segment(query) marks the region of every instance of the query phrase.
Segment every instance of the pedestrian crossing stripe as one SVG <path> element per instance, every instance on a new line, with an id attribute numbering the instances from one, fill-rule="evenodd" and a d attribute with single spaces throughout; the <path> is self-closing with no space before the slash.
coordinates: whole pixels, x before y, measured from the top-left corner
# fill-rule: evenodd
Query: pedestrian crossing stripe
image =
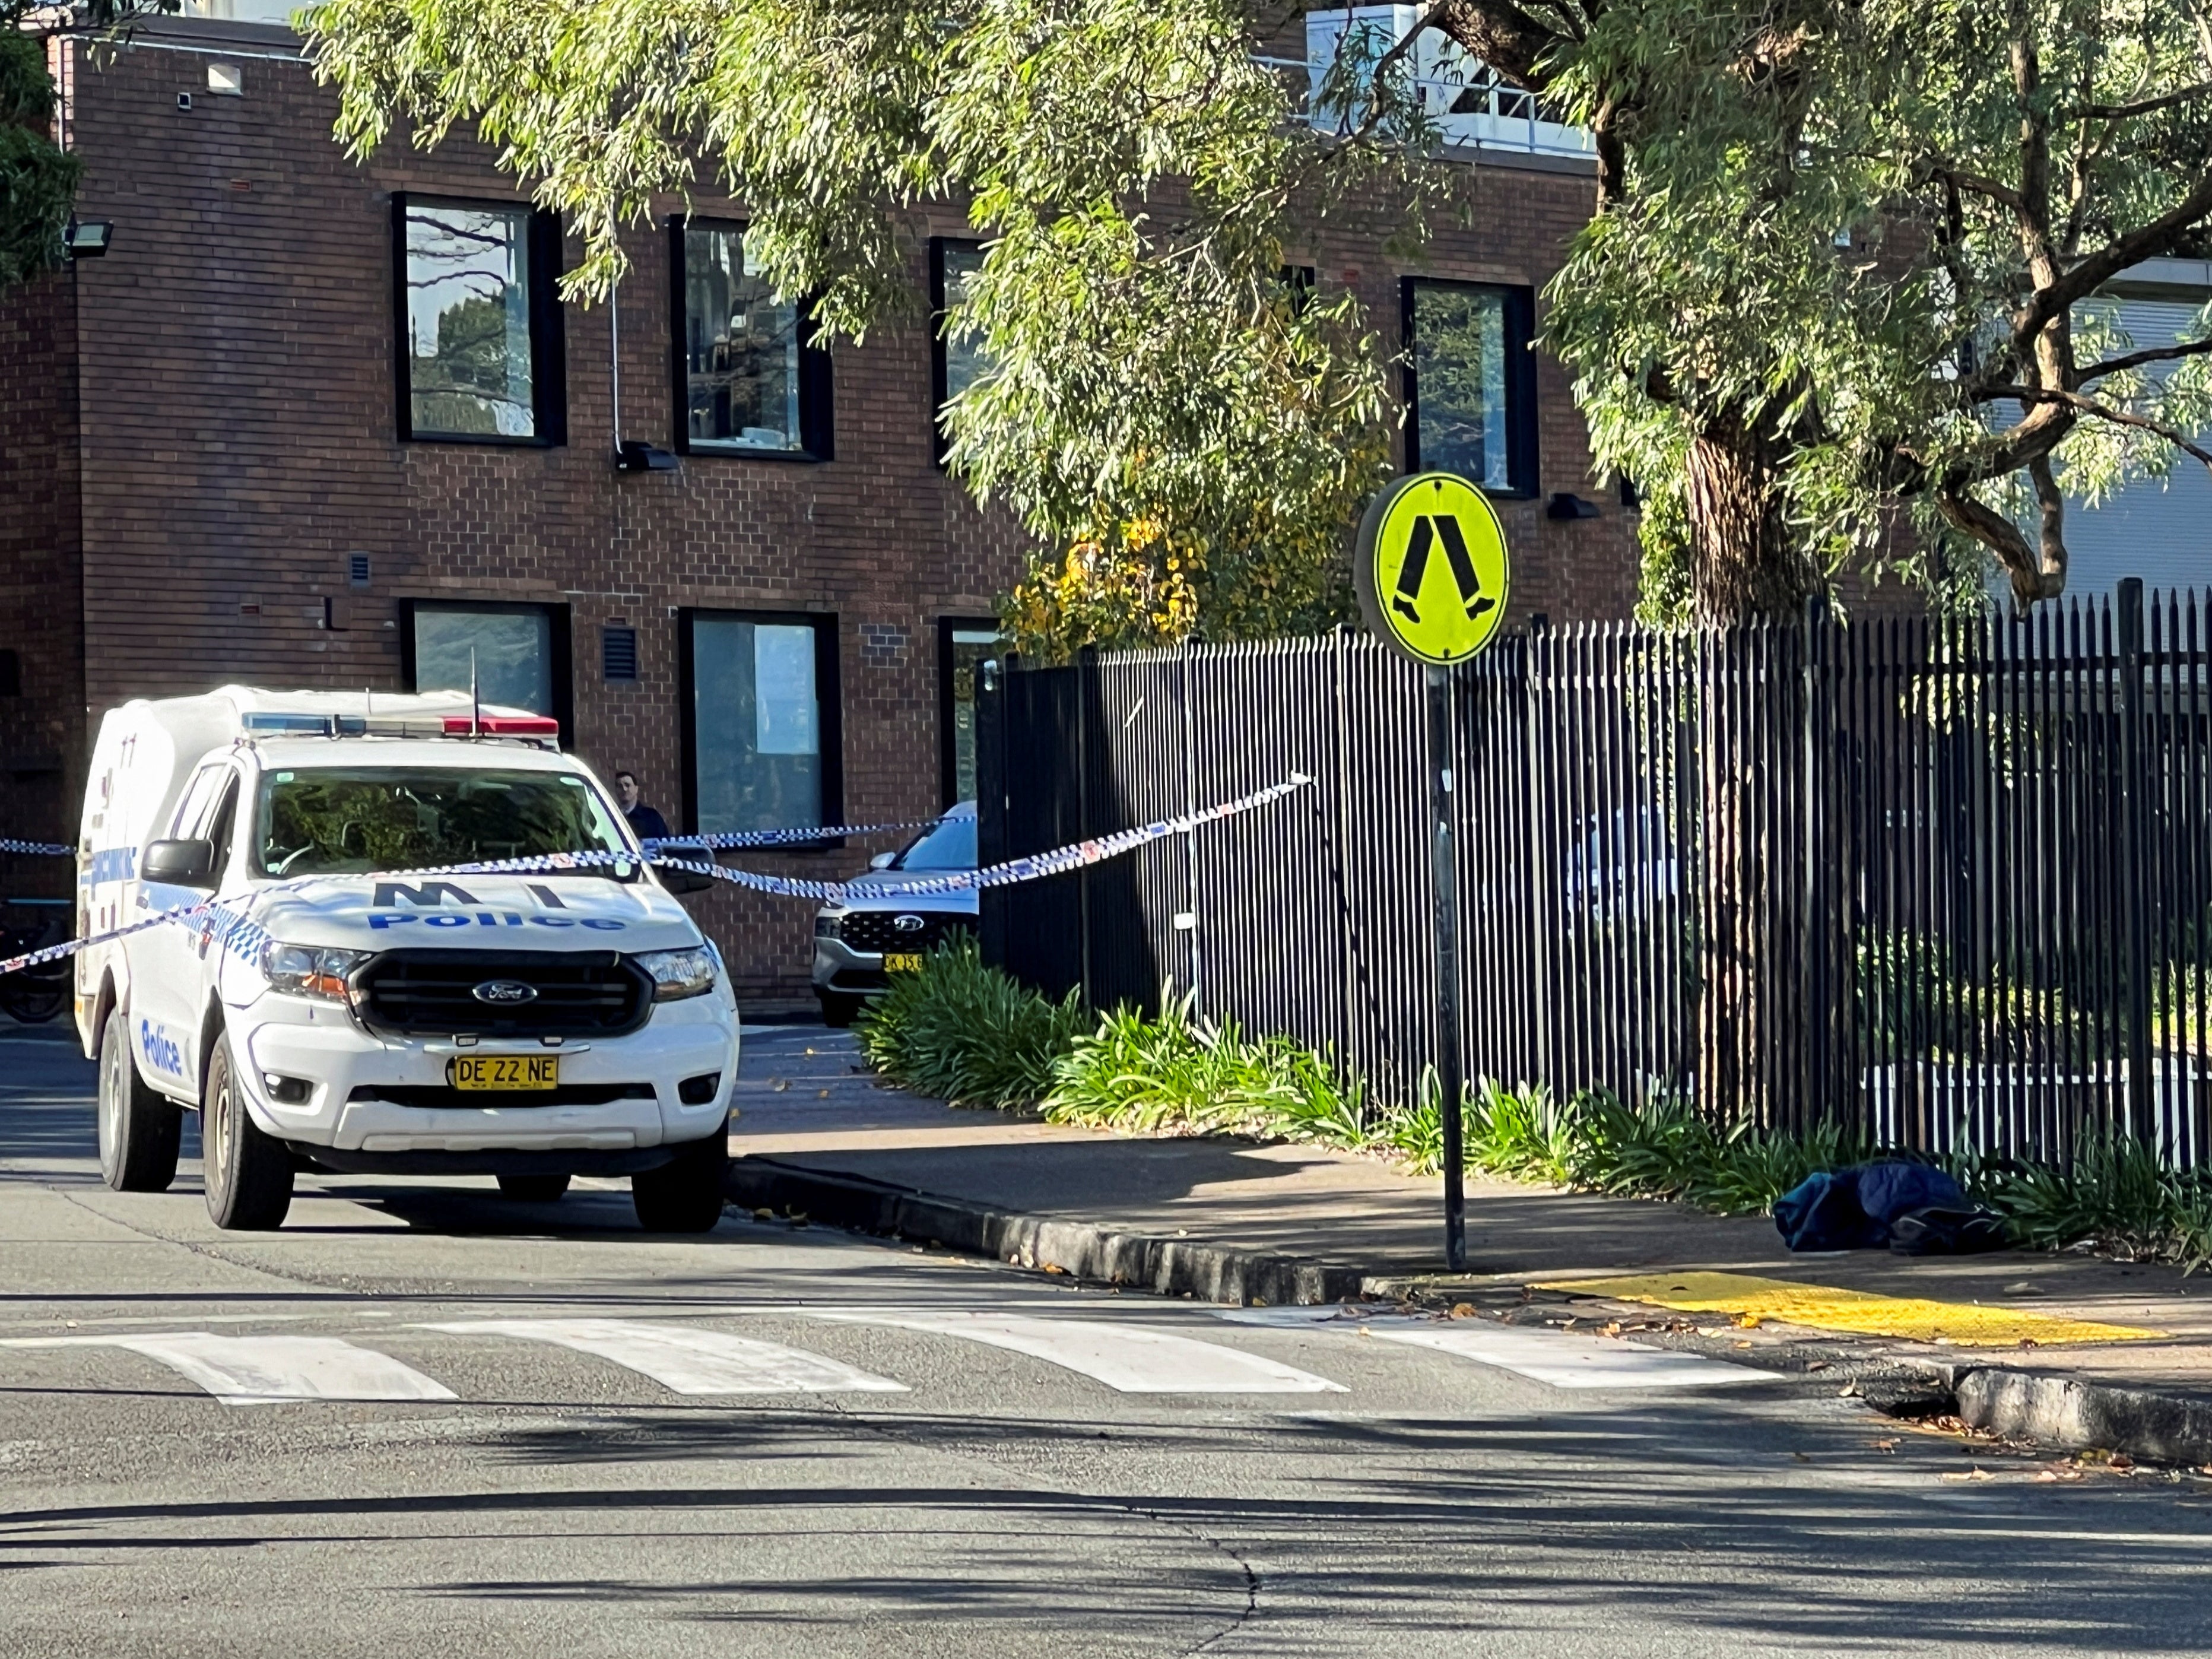
<path id="1" fill-rule="evenodd" d="M 801 1316 L 954 1336 L 1022 1353 L 1085 1375 L 1124 1393 L 1285 1393 L 1346 1392 L 1343 1385 L 1254 1354 L 1171 1333 L 1109 1321 L 1077 1321 L 975 1312 L 793 1309 Z"/>
<path id="2" fill-rule="evenodd" d="M 1721 1272 L 1680 1272 L 1615 1278 L 1541 1282 L 1534 1288 L 1663 1307 L 1678 1311 L 1754 1316 L 1808 1328 L 1966 1346 L 2013 1346 L 2026 1340 L 2045 1346 L 2157 1340 L 2167 1333 L 1991 1306 L 1893 1297 L 1847 1289 Z"/>
<path id="3" fill-rule="evenodd" d="M 98 1346 L 124 1349 L 164 1364 L 227 1405 L 246 1406 L 309 1400 L 451 1401 L 458 1397 L 446 1386 L 386 1354 L 331 1337 L 281 1334 L 234 1337 L 187 1331 L 177 1333 L 7 1340 L 1 1346 L 21 1348 Z"/>
<path id="4" fill-rule="evenodd" d="M 596 1356 L 649 1377 L 676 1393 L 690 1395 L 805 1392 L 907 1392 L 905 1385 L 805 1351 L 710 1329 L 655 1322 L 580 1318 L 455 1322 L 414 1327 L 447 1334 L 501 1335 L 557 1346 Z"/>

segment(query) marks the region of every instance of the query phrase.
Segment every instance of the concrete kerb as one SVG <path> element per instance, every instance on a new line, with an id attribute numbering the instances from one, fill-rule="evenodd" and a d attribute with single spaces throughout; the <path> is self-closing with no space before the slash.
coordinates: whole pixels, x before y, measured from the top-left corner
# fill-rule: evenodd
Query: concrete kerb
<path id="1" fill-rule="evenodd" d="M 1079 1220 L 1010 1212 L 854 1176 L 814 1170 L 757 1156 L 732 1159 L 726 1190 L 730 1203 L 749 1211 L 769 1210 L 840 1228 L 933 1245 L 1041 1271 L 1056 1270 L 1083 1279 L 1237 1305 L 1317 1305 L 1359 1297 L 1446 1307 L 1467 1299 L 1484 1316 L 1510 1323 L 1558 1323 L 1547 1313 L 1569 1307 L 1626 1318 L 1651 1316 L 1650 1308 L 1527 1291 L 1516 1279 L 1466 1279 L 1378 1276 L 1298 1256 L 1239 1250 L 1190 1240 L 1126 1233 Z M 2121 1452 L 2144 1462 L 2200 1467 L 2212 1462 L 2212 1401 L 1993 1366 L 1973 1366 L 1899 1355 L 1863 1341 L 1818 1336 L 1762 1345 L 1755 1355 L 1736 1352 L 1735 1343 L 1680 1334 L 1638 1333 L 1642 1341 L 1801 1376 L 1820 1373 L 1875 1409 L 1902 1416 L 1954 1414 L 1969 1427 L 2057 1449 Z"/>
<path id="2" fill-rule="evenodd" d="M 726 1190 L 732 1203 L 745 1209 L 795 1212 L 826 1224 L 941 1247 L 1042 1271 L 1056 1270 L 1085 1279 L 1239 1305 L 1314 1305 L 1340 1301 L 1360 1294 L 1361 1272 L 1297 1256 L 1240 1250 L 1192 1240 L 1126 1233 L 1079 1220 L 1009 1212 L 857 1177 L 817 1171 L 758 1157 L 732 1158 Z"/>
<path id="3" fill-rule="evenodd" d="M 2141 1462 L 2199 1467 L 2212 1463 L 2212 1401 L 2197 1396 L 2092 1382 L 2002 1365 L 1982 1365 L 1899 1353 L 1873 1340 L 1811 1332 L 1777 1340 L 1770 1322 L 1768 1339 L 1747 1354 L 1734 1335 L 1714 1339 L 1682 1332 L 1638 1332 L 1638 1341 L 1788 1373 L 1820 1372 L 1879 1411 L 1897 1417 L 1955 1416 L 1969 1428 L 2057 1450 L 2124 1452 Z M 1364 1293 L 1434 1307 L 1469 1300 L 1487 1316 L 1511 1323 L 1561 1323 L 1553 1315 L 1572 1310 L 1584 1328 L 1594 1319 L 1650 1319 L 1665 1313 L 1647 1305 L 1528 1290 L 1517 1278 L 1477 1279 L 1368 1279 Z"/>

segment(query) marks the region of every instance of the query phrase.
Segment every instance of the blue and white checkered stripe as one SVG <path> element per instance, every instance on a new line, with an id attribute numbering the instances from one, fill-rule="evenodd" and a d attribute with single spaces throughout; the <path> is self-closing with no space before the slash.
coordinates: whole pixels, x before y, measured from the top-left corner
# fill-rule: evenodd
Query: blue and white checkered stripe
<path id="1" fill-rule="evenodd" d="M 1158 840 L 1188 832 L 1202 825 L 1274 802 L 1311 783 L 1310 778 L 1295 773 L 1290 780 L 1231 802 L 975 871 L 927 877 L 872 877 L 864 884 L 795 879 L 728 869 L 708 862 L 659 857 L 656 865 L 701 874 L 770 895 L 830 902 L 860 895 L 872 899 L 944 895 L 1039 879 L 1110 860 Z"/>
<path id="2" fill-rule="evenodd" d="M 825 902 L 860 895 L 876 898 L 948 894 L 1046 878 L 1116 858 L 1140 847 L 1280 799 L 1312 782 L 1304 775 L 1293 774 L 1290 780 L 1228 803 L 975 871 L 916 878 L 872 877 L 866 885 L 779 878 L 656 854 L 651 860 L 657 866 L 702 874 L 765 894 Z M 272 936 L 243 911 L 212 899 L 163 912 L 98 934 L 0 960 L 0 975 L 69 957 L 86 949 L 167 923 L 179 925 L 248 961 L 256 958 Z M 538 855 L 377 874 L 385 879 L 567 871 L 635 863 L 635 856 L 626 852 L 580 852 Z M 310 875 L 256 890 L 252 902 L 329 878 Z"/>
<path id="3" fill-rule="evenodd" d="M 76 849 L 70 846 L 0 837 L 0 854 L 45 856 L 74 856 Z"/>
<path id="4" fill-rule="evenodd" d="M 942 819 L 933 819 L 862 825 L 848 825 L 672 836 L 642 841 L 642 845 L 648 856 L 665 850 L 691 848 L 725 850 L 812 844 L 826 841 L 863 838 L 876 835 L 930 828 Z"/>

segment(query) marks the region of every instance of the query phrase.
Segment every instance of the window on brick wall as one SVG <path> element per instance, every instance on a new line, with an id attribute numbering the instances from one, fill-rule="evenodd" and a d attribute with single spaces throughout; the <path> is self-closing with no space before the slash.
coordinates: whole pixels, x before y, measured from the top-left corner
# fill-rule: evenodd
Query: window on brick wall
<path id="1" fill-rule="evenodd" d="M 743 225 L 678 218 L 669 222 L 678 447 L 687 453 L 826 461 L 833 457 L 829 356 L 817 345 L 807 306 L 780 296 L 748 257 Z"/>
<path id="2" fill-rule="evenodd" d="M 1533 295 L 1528 289 L 1412 279 L 1403 281 L 1401 297 L 1406 351 L 1404 374 L 1407 471 L 1443 471 L 1463 476 L 1492 495 L 1528 496 L 1537 490 L 1536 417 L 1533 354 Z"/>
<path id="3" fill-rule="evenodd" d="M 939 238 L 931 242 L 932 310 L 935 319 L 933 367 L 937 456 L 941 465 L 950 444 L 943 412 L 946 404 L 988 372 L 991 359 L 980 339 L 969 332 L 952 327 L 951 312 L 967 301 L 970 283 L 980 270 L 984 255 L 981 245 L 972 241 Z"/>
<path id="4" fill-rule="evenodd" d="M 473 678 L 481 703 L 526 709 L 559 720 L 566 740 L 572 721 L 569 615 L 566 605 L 410 600 L 403 602 L 403 665 L 411 690 L 468 691 Z"/>
<path id="5" fill-rule="evenodd" d="M 402 440 L 549 445 L 565 442 L 565 386 L 561 312 L 556 284 L 560 273 L 560 230 L 555 216 L 514 205 L 462 203 L 395 194 L 393 227 L 399 429 Z"/>
<path id="6" fill-rule="evenodd" d="M 841 727 L 836 667 L 837 623 L 830 616 L 702 611 L 684 611 L 680 631 L 684 808 L 687 830 L 708 834 L 810 828 L 836 822 L 842 811 Z"/>
<path id="7" fill-rule="evenodd" d="M 1002 638 L 993 619 L 943 617 L 939 622 L 939 684 L 941 795 L 946 807 L 976 798 L 975 692 L 980 664 L 999 653 Z"/>

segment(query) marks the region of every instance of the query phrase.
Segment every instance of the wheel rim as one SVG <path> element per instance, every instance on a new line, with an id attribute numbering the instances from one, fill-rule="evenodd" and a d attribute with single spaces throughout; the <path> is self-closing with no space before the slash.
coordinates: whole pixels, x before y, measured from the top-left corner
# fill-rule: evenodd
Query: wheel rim
<path id="1" fill-rule="evenodd" d="M 228 1144 L 232 1128 L 228 1122 L 230 1092 L 227 1068 L 216 1068 L 203 1117 L 204 1182 L 210 1193 L 220 1193 L 226 1183 L 228 1170 Z"/>
<path id="2" fill-rule="evenodd" d="M 98 1121 L 100 1157 L 104 1176 L 112 1178 L 119 1164 L 122 1132 L 122 1076 L 118 1060 L 123 1056 L 127 1038 L 111 1036 L 105 1044 L 100 1079 Z"/>

